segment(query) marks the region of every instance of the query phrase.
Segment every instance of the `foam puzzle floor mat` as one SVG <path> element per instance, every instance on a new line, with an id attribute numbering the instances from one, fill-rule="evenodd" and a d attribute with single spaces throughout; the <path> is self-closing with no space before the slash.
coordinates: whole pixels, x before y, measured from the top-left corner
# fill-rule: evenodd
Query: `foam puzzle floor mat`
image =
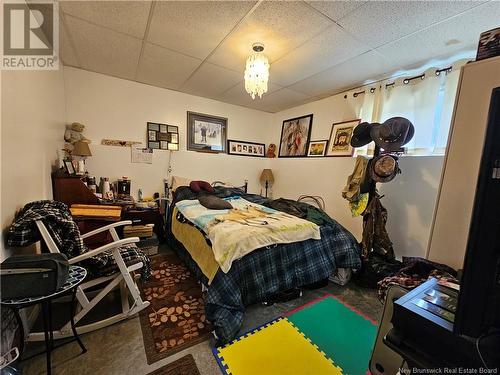
<path id="1" fill-rule="evenodd" d="M 369 361 L 378 325 L 330 294 L 299 308 L 236 339 L 227 345 L 213 349 L 214 355 L 223 373 L 227 375 L 257 375 L 306 374 L 317 375 L 342 374 L 363 375 L 367 373 Z"/>

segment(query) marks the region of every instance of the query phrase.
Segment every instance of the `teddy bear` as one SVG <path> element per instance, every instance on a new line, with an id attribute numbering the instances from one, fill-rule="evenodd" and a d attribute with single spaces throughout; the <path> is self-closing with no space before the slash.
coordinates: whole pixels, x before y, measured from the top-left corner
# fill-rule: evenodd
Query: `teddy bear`
<path id="1" fill-rule="evenodd" d="M 71 125 L 67 125 L 66 128 L 64 136 L 64 140 L 69 143 L 73 145 L 77 142 L 80 141 L 87 143 L 90 143 L 90 140 L 84 137 L 82 133 L 85 127 L 83 124 L 77 122 L 73 122 Z"/>
<path id="2" fill-rule="evenodd" d="M 271 158 L 275 158 L 276 156 L 276 145 L 272 143 L 270 144 L 269 145 L 266 153 L 266 157 Z"/>

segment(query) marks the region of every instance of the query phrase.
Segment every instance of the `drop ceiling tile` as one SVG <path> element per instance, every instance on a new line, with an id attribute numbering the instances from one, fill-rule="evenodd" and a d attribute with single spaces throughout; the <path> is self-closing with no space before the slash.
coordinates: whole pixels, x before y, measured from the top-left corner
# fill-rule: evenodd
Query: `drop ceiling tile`
<path id="1" fill-rule="evenodd" d="M 100 27 L 70 16 L 65 15 L 65 23 L 70 36 L 79 57 L 81 66 L 86 69 L 127 79 L 134 79 L 142 43 L 140 40 L 112 30 Z"/>
<path id="2" fill-rule="evenodd" d="M 258 100 L 258 102 L 256 99 L 251 107 L 255 109 L 274 113 L 301 104 L 309 99 L 307 95 L 285 88 L 279 90 L 269 94 Z"/>
<path id="3" fill-rule="evenodd" d="M 243 79 L 243 74 L 205 62 L 181 88 L 181 90 L 199 96 L 214 97 L 219 95 L 235 85 Z"/>
<path id="4" fill-rule="evenodd" d="M 140 38 L 144 37 L 148 18 L 151 5 L 151 1 L 61 1 L 60 6 L 63 12 L 65 13 L 102 26 Z"/>
<path id="5" fill-rule="evenodd" d="M 247 18 L 222 44 L 209 58 L 209 62 L 235 70 L 244 71 L 246 59 L 252 51 L 252 43 L 260 42 L 265 45 L 265 53 L 271 62 L 279 58 L 292 49 L 308 40 L 332 24 L 332 22 L 303 2 L 293 1 L 267 1 L 258 6 L 254 13 Z"/>
<path id="6" fill-rule="evenodd" d="M 360 43 L 336 25 L 335 24 L 304 44 L 299 48 L 295 49 L 276 62 L 272 64 L 270 72 L 276 82 L 284 86 L 286 86 L 303 79 L 356 56 L 368 51 L 368 47 Z"/>
<path id="7" fill-rule="evenodd" d="M 271 82 L 268 83 L 268 92 L 261 98 L 256 97 L 255 100 L 251 98 L 250 94 L 247 93 L 245 89 L 245 84 L 243 80 L 240 83 L 234 86 L 222 94 L 216 97 L 216 99 L 225 102 L 251 108 L 256 108 L 261 102 L 266 101 L 266 97 L 273 92 L 278 90 L 282 88 L 282 87 Z"/>
<path id="8" fill-rule="evenodd" d="M 149 31 L 148 40 L 153 43 L 199 58 L 204 59 L 223 39 L 254 5 L 256 1 L 160 1 L 156 3 Z"/>
<path id="9" fill-rule="evenodd" d="M 450 17 L 460 13 L 481 3 L 480 1 L 372 1 L 357 9 L 339 21 L 340 25 L 357 38 L 364 41 L 372 47 L 375 48 L 390 42 Z M 463 27 L 467 27 L 464 23 Z"/>
<path id="10" fill-rule="evenodd" d="M 59 44 L 60 52 L 59 54 L 62 61 L 65 65 L 76 67 L 80 67 L 78 59 L 73 47 L 70 42 L 67 29 L 65 26 L 64 22 L 60 19 L 59 30 Z"/>
<path id="11" fill-rule="evenodd" d="M 307 1 L 310 5 L 319 11 L 335 21 L 337 21 L 348 14 L 366 3 L 366 1 L 326 1 Z"/>
<path id="12" fill-rule="evenodd" d="M 158 46 L 148 43 L 146 43 L 139 65 L 137 76 L 138 81 L 156 86 L 173 89 L 178 89 L 189 77 L 202 62 L 202 61 Z"/>
<path id="13" fill-rule="evenodd" d="M 500 14 L 500 1 L 492 1 L 473 8 L 465 13 L 433 26 L 427 29 L 379 48 L 376 50 L 388 59 L 397 63 L 405 68 L 415 67 L 419 64 L 425 63 L 434 58 L 444 58 L 463 53 L 472 53 L 476 50 L 480 33 L 499 26 Z"/>
<path id="14" fill-rule="evenodd" d="M 301 92 L 312 97 L 322 96 L 328 94 L 332 94 L 361 85 L 370 81 L 373 81 L 387 77 L 393 71 L 397 70 L 399 67 L 387 61 L 374 51 L 370 51 L 362 55 L 356 57 L 343 63 L 330 68 L 316 75 L 309 77 L 290 86 L 288 88 Z"/>

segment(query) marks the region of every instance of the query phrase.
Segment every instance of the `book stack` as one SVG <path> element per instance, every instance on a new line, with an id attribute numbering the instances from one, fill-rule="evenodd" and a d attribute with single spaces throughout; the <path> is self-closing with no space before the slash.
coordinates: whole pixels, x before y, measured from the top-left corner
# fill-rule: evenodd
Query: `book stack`
<path id="1" fill-rule="evenodd" d="M 144 238 L 151 237 L 153 234 L 153 230 L 154 224 L 149 224 L 145 225 L 133 225 L 125 226 L 123 230 L 123 232 L 124 238 L 135 237 Z"/>

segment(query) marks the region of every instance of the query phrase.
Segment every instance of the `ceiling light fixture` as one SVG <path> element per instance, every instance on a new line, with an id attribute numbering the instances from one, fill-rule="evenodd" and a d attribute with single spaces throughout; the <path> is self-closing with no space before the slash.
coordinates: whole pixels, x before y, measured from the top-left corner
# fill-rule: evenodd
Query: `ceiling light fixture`
<path id="1" fill-rule="evenodd" d="M 245 83 L 245 89 L 251 96 L 253 100 L 257 94 L 261 98 L 263 94 L 268 91 L 269 67 L 270 67 L 267 56 L 262 53 L 264 46 L 262 43 L 254 43 L 252 47 L 254 52 L 246 59 L 246 67 L 244 75 Z"/>

